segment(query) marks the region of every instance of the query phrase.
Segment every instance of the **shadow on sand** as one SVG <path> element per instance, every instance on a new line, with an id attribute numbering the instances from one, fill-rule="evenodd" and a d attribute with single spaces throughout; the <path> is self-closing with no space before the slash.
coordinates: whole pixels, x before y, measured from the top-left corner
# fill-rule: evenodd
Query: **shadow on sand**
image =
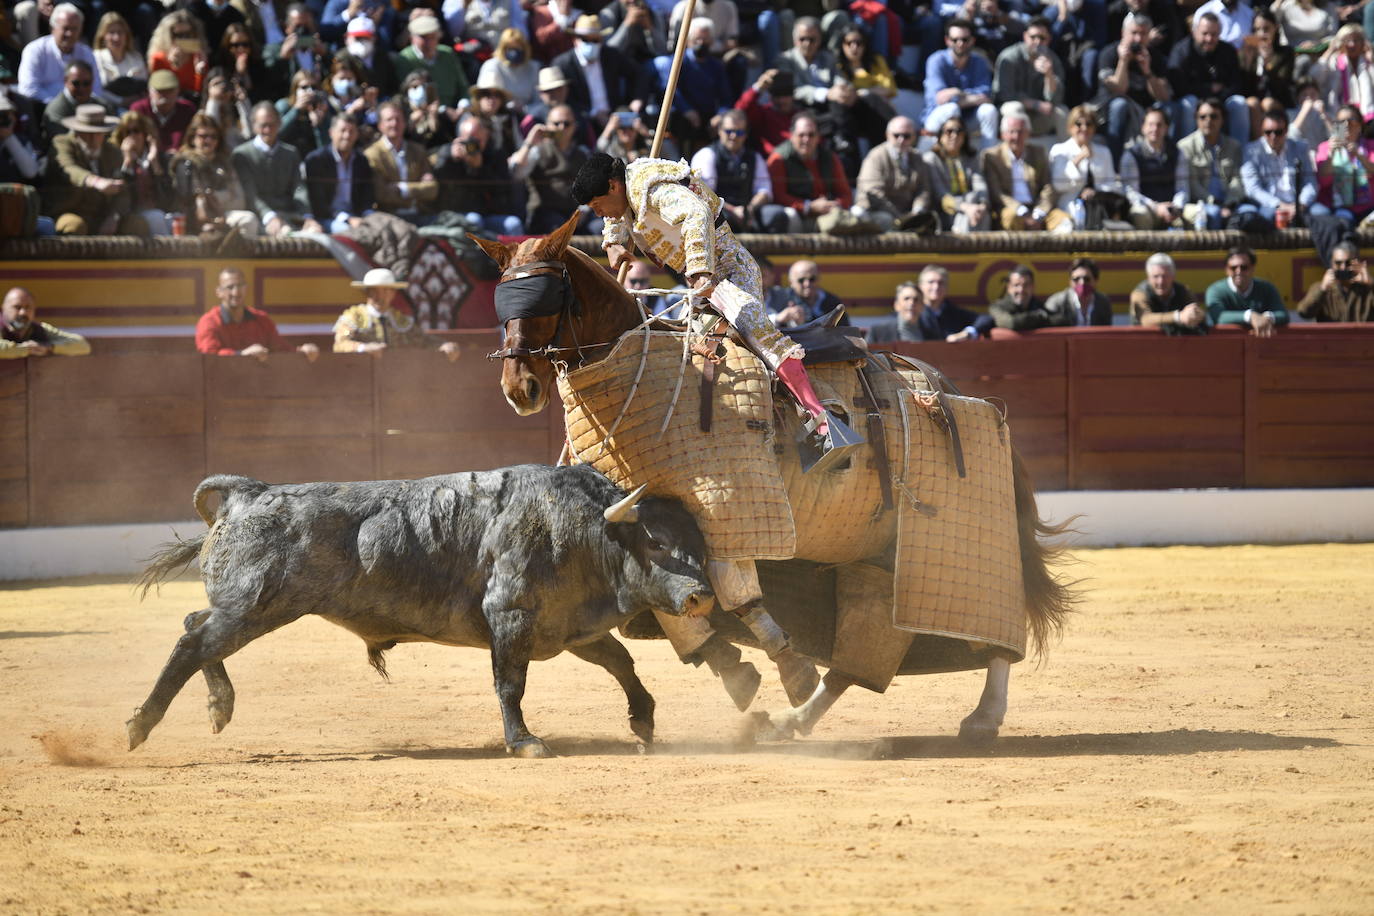
<path id="1" fill-rule="evenodd" d="M 1268 751 L 1339 747 L 1342 743 L 1335 739 L 1242 731 L 1202 731 L 1181 729 L 1162 732 L 1150 732 L 1001 737 L 987 747 L 970 746 L 954 736 L 907 736 L 857 741 L 802 740 L 751 745 L 745 742 L 713 741 L 667 741 L 645 748 L 630 740 L 545 736 L 548 745 L 557 757 L 627 756 L 706 756 L 744 753 L 854 760 L 1018 758 L 1117 756 L 1179 756 L 1224 751 Z M 376 761 L 403 758 L 422 760 L 488 760 L 506 758 L 504 746 L 494 744 L 482 747 L 397 747 L 358 752 L 254 754 L 248 763 L 276 763 Z"/>
<path id="2" fill-rule="evenodd" d="M 82 635 L 100 635 L 110 631 L 0 631 L 0 640 L 13 639 L 40 638 L 47 638 Z"/>

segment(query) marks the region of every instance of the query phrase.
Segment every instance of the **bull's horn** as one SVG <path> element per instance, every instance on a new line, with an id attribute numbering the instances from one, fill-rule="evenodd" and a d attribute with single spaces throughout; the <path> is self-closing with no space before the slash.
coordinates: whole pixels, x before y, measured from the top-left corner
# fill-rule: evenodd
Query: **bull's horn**
<path id="1" fill-rule="evenodd" d="M 638 487 L 626 497 L 605 509 L 603 515 L 607 522 L 618 523 L 628 523 L 632 524 L 638 521 L 637 504 L 642 497 L 647 487 L 647 483 Z"/>

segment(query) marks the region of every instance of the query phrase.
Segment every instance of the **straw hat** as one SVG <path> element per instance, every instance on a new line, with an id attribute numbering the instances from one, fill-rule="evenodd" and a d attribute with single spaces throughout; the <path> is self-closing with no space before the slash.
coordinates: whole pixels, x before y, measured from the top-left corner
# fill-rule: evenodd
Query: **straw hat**
<path id="1" fill-rule="evenodd" d="M 421 15 L 410 21 L 408 26 L 410 34 L 417 36 L 422 36 L 437 33 L 442 29 L 437 18 L 431 15 Z"/>
<path id="2" fill-rule="evenodd" d="M 405 289 L 409 284 L 397 280 L 393 272 L 386 268 L 376 268 L 368 270 L 361 281 L 352 281 L 350 286 L 360 288 L 378 288 Z"/>
<path id="3" fill-rule="evenodd" d="M 511 101 L 513 96 L 507 89 L 496 82 L 494 76 L 489 71 L 480 75 L 476 85 L 470 89 L 470 98 L 476 104 L 480 95 L 487 94 L 499 95 L 503 106 Z"/>
<path id="4" fill-rule="evenodd" d="M 105 108 L 101 104 L 90 103 L 77 106 L 74 116 L 61 119 L 61 123 L 71 131 L 101 133 L 113 131 L 119 123 L 118 119 L 108 115 Z"/>
<path id="5" fill-rule="evenodd" d="M 543 67 L 539 72 L 537 87 L 538 91 L 550 91 L 568 85 L 568 81 L 561 68 L 555 66 Z"/>
<path id="6" fill-rule="evenodd" d="M 576 38 L 601 40 L 611 35 L 611 29 L 602 27 L 597 16 L 589 14 L 583 14 L 578 16 L 574 23 L 573 33 Z"/>
<path id="7" fill-rule="evenodd" d="M 149 88 L 160 92 L 179 91 L 180 87 L 179 79 L 173 71 L 165 69 L 158 69 L 153 72 L 148 81 Z"/>

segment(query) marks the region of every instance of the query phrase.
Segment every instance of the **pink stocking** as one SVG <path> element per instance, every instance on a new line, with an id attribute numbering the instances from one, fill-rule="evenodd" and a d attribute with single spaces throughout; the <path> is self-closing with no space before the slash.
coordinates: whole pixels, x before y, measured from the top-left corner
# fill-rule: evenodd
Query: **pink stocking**
<path id="1" fill-rule="evenodd" d="M 809 381 L 809 377 L 800 359 L 794 357 L 783 360 L 775 372 L 797 399 L 812 415 L 821 419 L 817 427 L 818 432 L 824 435 L 828 430 L 828 424 L 824 421 L 825 411 Z"/>

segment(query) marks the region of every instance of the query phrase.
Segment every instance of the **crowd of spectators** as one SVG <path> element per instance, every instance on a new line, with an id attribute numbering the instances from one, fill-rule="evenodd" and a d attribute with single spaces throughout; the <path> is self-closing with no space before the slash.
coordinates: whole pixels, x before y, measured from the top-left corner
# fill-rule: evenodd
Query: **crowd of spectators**
<path id="1" fill-rule="evenodd" d="M 1245 0 L 943 0 L 703 0 L 697 7 L 660 155 L 688 158 L 724 200 L 737 231 L 859 233 L 1243 228 L 1257 232 L 1329 219 L 1352 228 L 1374 211 L 1365 123 L 1374 112 L 1374 56 L 1364 28 L 1374 25 L 1374 4 L 1286 0 L 1255 6 Z M 377 210 L 414 222 L 511 235 L 548 232 L 575 210 L 571 180 L 594 148 L 631 160 L 649 151 L 684 3 L 679 0 L 218 0 L 6 0 L 0 31 L 0 183 L 30 184 L 41 192 L 43 233 L 160 235 L 228 225 L 245 234 L 344 230 Z M 584 209 L 582 230 L 596 232 L 595 216 Z"/>

